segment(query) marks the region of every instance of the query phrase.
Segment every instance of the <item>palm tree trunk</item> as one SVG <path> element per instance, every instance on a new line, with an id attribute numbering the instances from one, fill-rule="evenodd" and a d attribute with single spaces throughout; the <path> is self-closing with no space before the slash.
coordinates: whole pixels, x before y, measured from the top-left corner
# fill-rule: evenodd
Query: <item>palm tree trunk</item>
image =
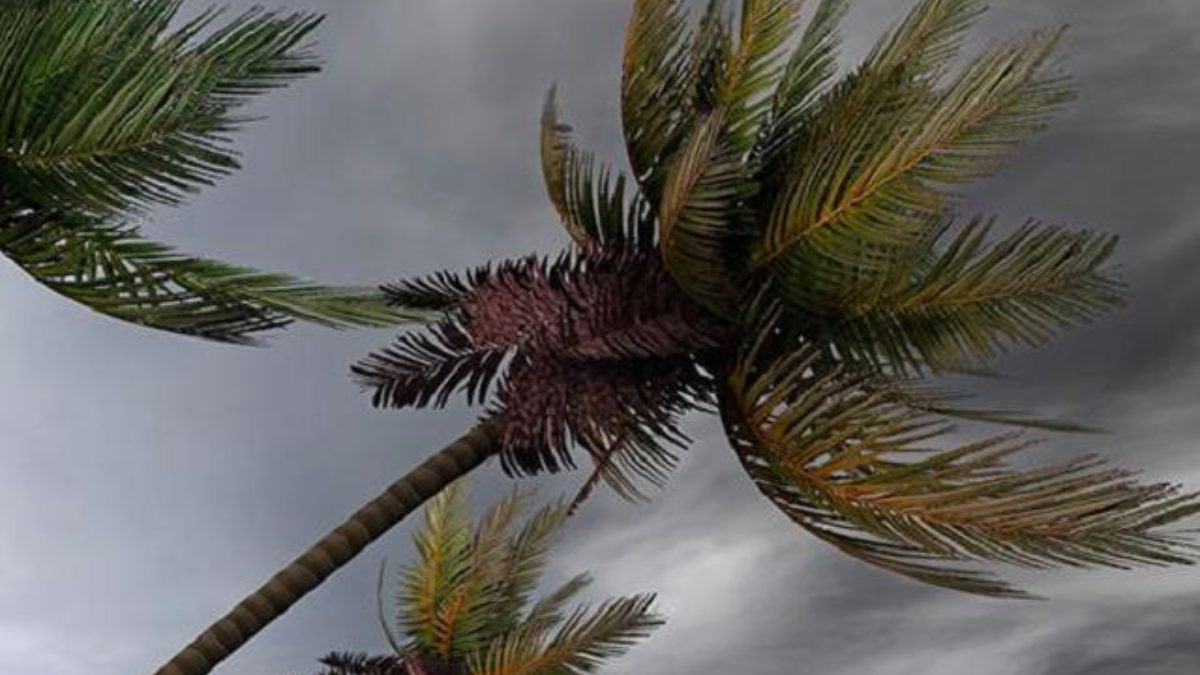
<path id="1" fill-rule="evenodd" d="M 455 480 L 467 474 L 499 451 L 499 439 L 488 425 L 482 424 L 432 456 L 414 470 L 391 485 L 380 495 L 359 510 L 236 606 L 158 670 L 154 675 L 205 675 L 224 659 L 243 645 L 371 543 Z"/>

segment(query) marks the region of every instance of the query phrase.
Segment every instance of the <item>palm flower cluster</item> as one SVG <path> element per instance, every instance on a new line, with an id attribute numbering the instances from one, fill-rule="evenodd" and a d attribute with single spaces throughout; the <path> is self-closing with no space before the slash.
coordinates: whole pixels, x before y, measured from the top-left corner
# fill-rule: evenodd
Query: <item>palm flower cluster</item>
<path id="1" fill-rule="evenodd" d="M 962 184 L 989 175 L 1073 96 L 1070 84 L 1051 64 L 1060 31 L 1038 32 L 989 49 L 953 70 L 966 30 L 985 8 L 980 0 L 923 0 L 848 76 L 835 80 L 839 22 L 847 0 L 822 0 L 805 24 L 800 0 L 745 0 L 736 14 L 714 0 L 694 26 L 679 0 L 637 0 L 629 26 L 623 64 L 621 114 L 632 177 L 608 168 L 574 143 L 551 90 L 542 119 L 542 160 L 549 197 L 574 244 L 553 260 L 532 258 L 396 284 L 384 290 L 397 307 L 435 311 L 443 317 L 424 332 L 409 333 L 354 368 L 381 407 L 445 405 L 456 392 L 484 406 L 508 472 L 529 473 L 572 466 L 571 449 L 580 446 L 595 462 L 597 477 L 633 496 L 638 478 L 660 483 L 684 440 L 676 423 L 688 409 L 718 409 L 733 448 L 758 488 L 794 522 L 848 554 L 921 581 L 986 595 L 1018 596 L 1024 593 L 963 563 L 986 561 L 1033 567 L 1184 563 L 1190 560 L 1185 541 L 1156 529 L 1197 511 L 1196 501 L 1169 485 L 1143 485 L 1091 458 L 1036 469 L 1013 469 L 1008 460 L 1032 445 L 1019 431 L 955 444 L 953 418 L 1063 430 L 1070 425 L 1010 414 L 954 408 L 948 394 L 921 385 L 920 379 L 940 373 L 985 370 L 992 358 L 1015 346 L 1036 346 L 1121 304 L 1121 284 L 1108 265 L 1116 238 L 1033 222 L 997 237 L 993 220 L 979 216 L 958 225 L 954 207 Z"/>
<path id="2" fill-rule="evenodd" d="M 596 606 L 567 606 L 592 583 L 589 574 L 579 574 L 535 601 L 533 595 L 546 566 L 547 556 L 566 522 L 567 508 L 562 502 L 543 507 L 522 523 L 518 521 L 530 495 L 516 492 L 493 506 L 472 526 L 466 499 L 467 491 L 459 481 L 443 492 L 425 509 L 424 525 L 414 536 L 417 558 L 402 570 L 395 614 L 389 622 L 382 598 L 384 567 L 380 571 L 379 600 L 380 620 L 394 653 L 379 655 L 335 651 L 320 660 L 326 667 L 320 675 L 581 675 L 595 672 L 605 661 L 620 655 L 664 623 L 653 611 L 654 595 L 637 595 L 610 599 Z"/>
<path id="3" fill-rule="evenodd" d="M 0 252 L 47 288 L 104 315 L 153 328 L 227 342 L 243 342 L 298 319 L 336 326 L 399 324 L 407 315 L 385 305 L 374 290 L 325 287 L 291 277 L 183 254 L 144 237 L 135 222 L 153 207 L 179 204 L 186 195 L 234 171 L 240 165 L 229 138 L 250 119 L 242 110 L 253 98 L 317 70 L 318 62 L 303 44 L 321 18 L 307 13 L 290 14 L 252 10 L 224 21 L 219 10 L 209 10 L 187 22 L 175 20 L 182 0 L 5 0 L 0 3 Z"/>

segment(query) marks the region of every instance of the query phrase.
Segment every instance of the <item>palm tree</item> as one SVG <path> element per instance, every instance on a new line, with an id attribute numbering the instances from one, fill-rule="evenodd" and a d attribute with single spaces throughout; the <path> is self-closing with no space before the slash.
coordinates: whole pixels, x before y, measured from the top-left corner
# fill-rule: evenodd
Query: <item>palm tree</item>
<path id="1" fill-rule="evenodd" d="M 1200 510 L 1197 499 L 1168 484 L 1145 485 L 1091 457 L 1040 467 L 1010 464 L 1031 445 L 1019 431 L 963 441 L 952 436 L 951 419 L 1056 430 L 1082 430 L 1053 420 L 957 407 L 952 394 L 923 383 L 933 374 L 983 371 L 993 357 L 1015 346 L 1036 346 L 1121 304 L 1123 286 L 1109 265 L 1116 237 L 1031 222 L 995 238 L 991 218 L 954 219 L 959 186 L 1000 169 L 1005 158 L 1073 97 L 1070 81 L 1051 66 L 1061 31 L 1037 32 L 990 49 L 954 69 L 965 31 L 985 8 L 981 0 L 922 0 L 848 76 L 835 80 L 839 24 L 849 0 L 822 0 L 803 27 L 800 0 L 744 0 L 736 19 L 716 0 L 692 27 L 680 0 L 636 0 L 624 50 L 621 114 L 632 177 L 607 169 L 573 143 L 551 93 L 545 108 L 541 150 L 549 197 L 575 244 L 554 258 L 531 257 L 392 285 L 385 290 L 396 307 L 441 313 L 427 331 L 406 334 L 353 369 L 381 407 L 440 406 L 458 393 L 487 407 L 478 426 L 407 475 L 254 593 L 161 670 L 158 675 L 201 675 L 419 504 L 494 455 L 513 476 L 572 467 L 577 447 L 596 465 L 583 491 L 602 480 L 629 497 L 665 477 L 684 442 L 676 423 L 688 409 L 719 411 L 734 451 L 759 491 L 799 526 L 854 558 L 927 583 L 987 596 L 1027 597 L 975 563 L 1002 563 L 1031 568 L 1166 565 L 1193 561 L 1186 540 L 1160 529 Z"/>
<path id="2" fill-rule="evenodd" d="M 640 595 L 610 599 L 593 608 L 582 606 L 569 610 L 566 605 L 592 582 L 588 574 L 577 575 L 535 602 L 532 597 L 546 566 L 546 557 L 566 521 L 568 506 L 562 502 L 543 507 L 519 526 L 517 520 L 530 495 L 514 492 L 494 506 L 472 527 L 462 483 L 455 483 L 438 495 L 425 510 L 424 527 L 413 536 L 418 558 L 402 570 L 393 629 L 385 616 L 382 598 L 384 567 L 379 572 L 379 618 L 394 654 L 373 656 L 361 653 L 334 652 L 323 658 L 324 675 L 578 675 L 595 672 L 607 659 L 616 658 L 664 622 L 652 612 L 654 595 Z M 403 644 L 396 633 L 407 636 Z"/>
<path id="3" fill-rule="evenodd" d="M 221 341 L 249 342 L 255 335 L 298 319 L 336 326 L 396 324 L 407 315 L 386 305 L 374 290 L 325 288 L 290 277 L 188 256 L 143 237 L 129 219 L 144 217 L 151 206 L 178 204 L 185 195 L 238 168 L 237 154 L 229 147 L 229 136 L 250 119 L 240 111 L 251 98 L 317 70 L 317 62 L 302 44 L 321 19 L 308 13 L 283 14 L 254 10 L 226 21 L 213 9 L 171 30 L 181 0 L 6 0 L 0 3 L 0 252 L 49 289 L 105 315 L 159 329 Z"/>

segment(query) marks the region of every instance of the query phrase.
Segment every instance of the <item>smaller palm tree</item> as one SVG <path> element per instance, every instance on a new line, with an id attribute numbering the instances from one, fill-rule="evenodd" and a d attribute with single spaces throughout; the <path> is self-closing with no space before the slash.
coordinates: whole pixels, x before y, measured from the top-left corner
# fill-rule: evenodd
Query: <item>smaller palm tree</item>
<path id="1" fill-rule="evenodd" d="M 562 501 L 543 507 L 518 526 L 517 519 L 528 502 L 528 493 L 514 492 L 490 508 L 476 524 L 471 523 L 465 486 L 460 481 L 434 499 L 425 511 L 425 525 L 414 537 L 418 557 L 401 571 L 396 615 L 390 624 L 385 615 L 382 597 L 385 568 L 380 567 L 379 610 L 381 624 L 394 653 L 382 655 L 334 652 L 320 660 L 326 667 L 320 675 L 577 675 L 594 672 L 607 660 L 620 655 L 664 622 L 652 612 L 654 595 L 637 595 L 607 600 L 593 609 L 583 605 L 569 610 L 566 605 L 591 583 L 589 574 L 578 575 L 534 603 L 532 596 L 544 571 L 548 554 L 566 520 L 568 508 Z"/>

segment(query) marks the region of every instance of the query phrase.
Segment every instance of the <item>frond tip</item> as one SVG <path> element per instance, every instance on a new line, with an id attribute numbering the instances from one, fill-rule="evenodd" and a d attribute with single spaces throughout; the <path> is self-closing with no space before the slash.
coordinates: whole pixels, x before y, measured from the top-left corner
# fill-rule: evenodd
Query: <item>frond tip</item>
<path id="1" fill-rule="evenodd" d="M 1106 468 L 1092 456 L 1032 469 L 1013 469 L 1008 461 L 1033 445 L 1017 434 L 995 436 L 945 450 L 927 444 L 954 431 L 942 419 L 907 407 L 840 369 L 817 374 L 818 351 L 808 347 L 773 363 L 760 363 L 751 349 L 729 374 L 721 410 L 735 451 L 761 491 L 792 520 L 842 551 L 870 563 L 928 583 L 988 596 L 1021 597 L 1025 594 L 986 574 L 961 566 L 965 563 L 996 562 L 1031 568 L 1189 564 L 1195 560 L 1196 548 L 1182 538 L 1159 529 L 1200 511 L 1200 500 L 1170 484 L 1139 484 L 1129 472 Z"/>

